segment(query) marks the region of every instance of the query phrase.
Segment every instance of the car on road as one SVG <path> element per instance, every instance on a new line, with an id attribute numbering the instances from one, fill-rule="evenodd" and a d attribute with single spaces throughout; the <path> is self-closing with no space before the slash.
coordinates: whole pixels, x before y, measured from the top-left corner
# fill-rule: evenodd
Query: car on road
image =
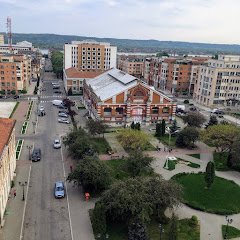
<path id="1" fill-rule="evenodd" d="M 63 181 L 58 181 L 56 182 L 55 183 L 54 190 L 54 194 L 55 198 L 64 198 L 65 196 L 65 189 Z"/>
<path id="2" fill-rule="evenodd" d="M 62 113 L 58 113 L 58 117 L 67 118 L 69 117 L 69 115 L 65 113 L 61 112 Z"/>
<path id="3" fill-rule="evenodd" d="M 65 110 L 59 110 L 58 113 L 62 113 L 69 114 L 69 112 Z"/>
<path id="4" fill-rule="evenodd" d="M 12 97 L 15 99 L 17 99 L 21 97 L 17 95 L 16 95 Z"/>
<path id="5" fill-rule="evenodd" d="M 62 109 L 67 109 L 67 107 L 62 104 L 61 104 L 57 106 L 57 108 Z"/>
<path id="6" fill-rule="evenodd" d="M 41 149 L 39 148 L 34 148 L 33 152 L 32 153 L 31 160 L 34 162 L 40 161 L 41 159 Z"/>
<path id="7" fill-rule="evenodd" d="M 70 123 L 69 119 L 63 118 L 58 118 L 58 122 L 61 123 L 70 124 Z"/>
<path id="8" fill-rule="evenodd" d="M 225 112 L 219 109 L 213 109 L 211 112 L 211 113 L 216 114 L 223 115 L 224 113 Z"/>
<path id="9" fill-rule="evenodd" d="M 53 105 L 58 106 L 63 105 L 63 101 L 61 100 L 53 100 L 52 103 Z"/>
<path id="10" fill-rule="evenodd" d="M 56 150 L 57 149 L 61 148 L 61 143 L 60 139 L 56 138 L 56 140 L 55 138 L 53 142 L 53 146 Z"/>
<path id="11" fill-rule="evenodd" d="M 58 90 L 53 92 L 56 94 L 62 94 L 62 91 Z"/>

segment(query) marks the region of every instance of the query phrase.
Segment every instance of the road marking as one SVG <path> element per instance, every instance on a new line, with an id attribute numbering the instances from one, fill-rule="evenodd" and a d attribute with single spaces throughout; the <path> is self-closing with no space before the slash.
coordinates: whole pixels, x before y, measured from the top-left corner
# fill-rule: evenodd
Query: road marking
<path id="1" fill-rule="evenodd" d="M 25 200 L 23 213 L 21 227 L 20 236 L 20 240 L 24 237 L 22 235 L 23 233 L 23 227 L 25 218 L 25 214 L 26 210 L 27 200 L 29 188 L 30 179 L 31 175 L 31 168 L 32 164 L 30 164 L 29 175 L 28 174 L 27 187 L 26 196 Z M 34 142 L 33 144 L 33 150 L 34 148 Z"/>
<path id="2" fill-rule="evenodd" d="M 68 208 L 69 218 L 69 222 L 71 235 L 71 239 L 74 240 L 73 236 L 72 225 L 71 219 L 70 208 L 68 196 L 67 183 L 68 182 L 65 182 L 66 188 L 66 195 Z M 64 179 L 66 179 L 66 173 L 63 159 L 62 147 L 61 149 L 61 153 L 62 163 L 64 175 Z"/>

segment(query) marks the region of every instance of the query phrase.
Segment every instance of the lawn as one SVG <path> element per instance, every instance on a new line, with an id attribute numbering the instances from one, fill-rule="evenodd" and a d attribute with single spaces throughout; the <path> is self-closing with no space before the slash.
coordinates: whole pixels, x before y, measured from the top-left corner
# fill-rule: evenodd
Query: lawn
<path id="1" fill-rule="evenodd" d="M 94 142 L 93 143 L 95 146 L 99 154 L 106 154 L 108 150 L 111 150 L 111 148 L 109 144 L 106 140 L 105 138 L 100 138 L 94 137 L 96 138 L 92 138 L 90 139 Z"/>
<path id="2" fill-rule="evenodd" d="M 221 171 L 226 171 L 231 170 L 227 165 L 227 153 L 214 152 L 213 155 L 215 166 L 216 170 Z"/>
<path id="3" fill-rule="evenodd" d="M 175 169 L 176 163 L 177 165 L 179 163 L 180 165 L 179 161 L 187 162 L 186 163 L 186 165 L 193 168 L 200 168 L 200 165 L 189 161 L 184 160 L 180 158 L 177 158 L 177 160 L 169 160 L 168 163 L 168 168 L 167 170 L 171 171 Z M 164 165 L 164 168 L 166 168 L 166 164 L 167 160 Z"/>
<path id="4" fill-rule="evenodd" d="M 228 226 L 228 230 L 227 239 L 230 239 L 240 237 L 240 229 L 234 228 L 236 227 Z M 226 231 L 226 227 L 227 227 L 226 225 L 222 225 L 222 235 L 224 238 Z"/>
<path id="5" fill-rule="evenodd" d="M 200 154 L 189 154 L 189 156 L 200 159 Z"/>
<path id="6" fill-rule="evenodd" d="M 210 189 L 206 189 L 206 183 L 204 179 L 204 173 L 194 174 L 187 174 L 181 173 L 174 176 L 173 179 L 177 182 L 183 186 L 184 191 L 183 198 L 185 203 L 193 208 L 201 210 L 207 212 L 219 214 L 223 215 L 227 215 L 236 213 L 240 213 L 240 188 L 237 184 L 232 181 L 227 180 L 219 177 L 215 177 L 214 182 Z"/>
<path id="7" fill-rule="evenodd" d="M 13 110 L 12 111 L 11 116 L 10 114 L 9 118 L 12 118 L 14 113 L 16 110 L 19 104 L 19 102 L 17 102 L 16 105 L 15 105 Z"/>
<path id="8" fill-rule="evenodd" d="M 200 238 L 200 230 L 199 226 L 191 226 L 191 220 L 189 219 L 181 219 L 183 220 L 178 220 L 178 240 L 199 240 Z M 110 240 L 127 240 L 127 226 L 123 223 L 119 224 L 113 223 L 112 224 L 108 224 L 107 232 Z M 160 236 L 159 223 L 153 220 L 147 225 L 149 236 L 149 240 L 159 240 Z M 162 224 L 163 229 L 164 231 L 162 234 L 162 240 L 168 240 L 169 226 L 169 224 Z"/>
<path id="9" fill-rule="evenodd" d="M 159 137 L 158 136 L 159 141 L 168 146 L 169 144 L 169 135 L 164 134 L 166 135 Z M 173 147 L 175 146 L 176 138 L 176 136 L 171 136 L 170 141 L 170 146 Z"/>

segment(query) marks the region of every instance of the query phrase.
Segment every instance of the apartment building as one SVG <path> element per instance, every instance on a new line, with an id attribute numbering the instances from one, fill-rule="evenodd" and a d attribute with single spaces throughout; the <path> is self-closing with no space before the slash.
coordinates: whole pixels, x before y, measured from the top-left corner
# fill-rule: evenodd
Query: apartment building
<path id="1" fill-rule="evenodd" d="M 3 45 L 4 43 L 4 35 L 2 34 L 0 34 L 0 45 Z"/>
<path id="2" fill-rule="evenodd" d="M 141 79 L 143 77 L 144 63 L 144 58 L 143 58 L 136 56 L 132 56 L 120 55 L 119 57 L 118 55 L 117 68 L 131 75 Z"/>
<path id="3" fill-rule="evenodd" d="M 14 94 L 19 92 L 23 90 L 28 90 L 29 82 L 30 84 L 31 74 L 31 58 L 25 55 L 1 54 L 3 55 L 0 55 L 0 90 L 2 94 L 10 94 L 10 93 Z"/>
<path id="4" fill-rule="evenodd" d="M 70 43 L 66 43 L 64 46 L 64 69 L 67 69 L 73 67 L 77 68 L 80 71 L 102 71 L 107 70 L 111 68 L 116 68 L 116 61 L 117 47 L 112 46 L 108 43 L 91 41 L 73 41 Z"/>
<path id="5" fill-rule="evenodd" d="M 27 41 L 17 42 L 16 44 L 12 44 L 11 49 L 10 51 L 9 46 L 9 45 L 4 43 L 4 38 L 2 44 L 1 42 L 1 36 L 0 38 L 0 54 L 6 53 L 23 54 L 35 52 L 39 49 L 33 47 L 32 43 L 31 43 Z"/>
<path id="6" fill-rule="evenodd" d="M 11 181 L 13 180 L 16 167 L 16 162 L 15 139 L 15 120 L 11 119 L 0 118 L 0 223 L 2 227 L 3 225 L 3 220 L 8 198 L 11 188 Z"/>
<path id="7" fill-rule="evenodd" d="M 230 55 L 219 55 L 218 59 L 214 59 L 208 60 L 205 65 L 199 66 L 197 80 L 194 89 L 193 99 L 198 103 L 209 107 L 218 105 L 229 106 L 237 106 L 240 102 L 240 56 Z"/>

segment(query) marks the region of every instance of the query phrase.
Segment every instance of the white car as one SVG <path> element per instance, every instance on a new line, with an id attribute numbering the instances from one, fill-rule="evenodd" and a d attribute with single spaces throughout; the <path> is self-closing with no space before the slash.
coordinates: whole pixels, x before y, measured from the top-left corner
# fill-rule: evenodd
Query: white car
<path id="1" fill-rule="evenodd" d="M 61 147 L 61 143 L 60 139 L 54 139 L 53 143 L 53 147 L 56 149 L 62 148 Z"/>
<path id="2" fill-rule="evenodd" d="M 61 123 L 63 123 L 70 124 L 70 123 L 69 119 L 63 118 L 58 118 L 58 122 Z"/>
<path id="3" fill-rule="evenodd" d="M 43 106 L 39 106 L 39 111 L 44 111 L 45 110 Z"/>
<path id="4" fill-rule="evenodd" d="M 68 118 L 68 114 L 61 112 L 59 114 L 58 112 L 58 117 L 67 118 Z"/>

